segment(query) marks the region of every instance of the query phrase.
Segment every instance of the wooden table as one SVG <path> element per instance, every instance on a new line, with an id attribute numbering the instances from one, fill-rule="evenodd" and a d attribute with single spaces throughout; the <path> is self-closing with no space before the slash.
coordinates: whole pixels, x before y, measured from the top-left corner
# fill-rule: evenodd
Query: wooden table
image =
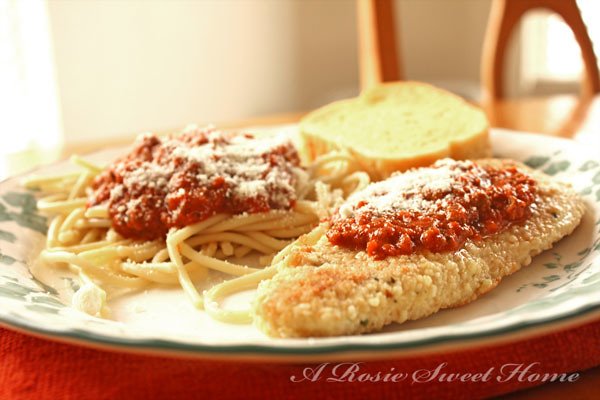
<path id="1" fill-rule="evenodd" d="M 600 95 L 593 97 L 581 99 L 571 95 L 536 98 L 527 98 L 511 100 L 506 100 L 488 104 L 484 106 L 492 126 L 524 131 L 540 133 L 579 140 L 590 139 L 597 141 L 600 137 Z"/>
<path id="2" fill-rule="evenodd" d="M 595 142 L 598 150 L 598 156 L 600 160 L 600 96 L 580 100 L 574 96 L 559 96 L 543 98 L 529 98 L 514 100 L 506 100 L 484 106 L 492 126 L 570 138 L 588 143 Z M 582 373 L 580 380 L 570 384 L 552 383 L 512 394 L 507 398 L 518 399 L 532 398 L 553 400 L 558 398 L 587 399 L 597 399 L 600 394 L 600 366 Z M 85 153 L 101 147 L 112 146 L 130 143 L 135 135 L 131 134 L 109 141 L 100 141 L 92 143 L 68 144 L 61 148 L 35 153 L 30 152 L 11 155 L 5 160 L 5 175 L 13 175 L 27 170 L 41 163 L 65 158 L 74 153 Z M 233 128 L 246 126 L 269 125 L 297 122 L 304 113 L 293 113 L 219 124 L 220 127 Z"/>

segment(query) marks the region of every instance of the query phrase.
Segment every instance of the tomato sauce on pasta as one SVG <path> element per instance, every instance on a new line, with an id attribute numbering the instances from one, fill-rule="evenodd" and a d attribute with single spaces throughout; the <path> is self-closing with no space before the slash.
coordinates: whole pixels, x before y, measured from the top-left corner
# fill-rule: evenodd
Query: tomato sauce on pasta
<path id="1" fill-rule="evenodd" d="M 149 134 L 140 137 L 134 147 L 129 153 L 112 164 L 94 180 L 87 207 L 107 204 L 113 228 L 125 238 L 151 240 L 165 237 L 170 228 L 183 228 L 219 213 L 235 214 L 264 212 L 272 210 L 291 210 L 296 202 L 294 169 L 299 168 L 300 162 L 297 151 L 289 140 L 260 140 L 250 134 L 226 133 L 212 129 L 188 131 L 181 135 L 163 138 Z"/>

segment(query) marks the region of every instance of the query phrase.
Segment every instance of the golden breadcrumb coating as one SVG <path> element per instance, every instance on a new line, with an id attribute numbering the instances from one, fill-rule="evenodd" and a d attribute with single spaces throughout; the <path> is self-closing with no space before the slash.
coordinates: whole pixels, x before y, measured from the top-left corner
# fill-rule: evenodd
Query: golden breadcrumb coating
<path id="1" fill-rule="evenodd" d="M 291 252 L 281 263 L 275 276 L 259 285 L 253 309 L 255 324 L 267 334 L 277 337 L 300 337 L 346 335 L 376 331 L 393 322 L 399 323 L 426 317 L 442 309 L 466 304 L 492 289 L 506 276 L 531 263 L 534 256 L 549 248 L 557 241 L 573 232 L 580 222 L 585 210 L 584 202 L 569 185 L 555 180 L 514 161 L 492 160 L 479 160 L 479 164 L 496 166 L 513 165 L 534 177 L 538 183 L 538 198 L 532 207 L 532 216 L 523 223 L 512 226 L 501 232 L 478 241 L 470 240 L 457 252 L 435 253 L 427 252 L 375 260 L 363 251 L 355 251 L 332 245 L 324 234 L 327 228 L 326 223 L 300 239 Z"/>

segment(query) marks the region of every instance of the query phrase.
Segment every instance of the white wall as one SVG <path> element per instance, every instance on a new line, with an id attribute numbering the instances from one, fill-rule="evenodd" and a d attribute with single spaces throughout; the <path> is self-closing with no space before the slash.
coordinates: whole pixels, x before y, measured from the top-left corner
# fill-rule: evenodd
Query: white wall
<path id="1" fill-rule="evenodd" d="M 66 141 L 75 141 L 97 136 L 108 136 L 150 129 L 167 129 L 193 122 L 216 122 L 266 114 L 306 109 L 330 100 L 339 90 L 356 89 L 357 77 L 354 22 L 354 7 L 347 1 L 209 1 L 49 1 L 49 5 Z"/>
<path id="2" fill-rule="evenodd" d="M 479 88 L 479 70 L 481 53 L 487 20 L 492 0 L 403 0 L 396 3 L 396 10 L 401 49 L 406 76 L 412 79 L 428 81 L 448 88 L 466 96 L 477 97 Z"/>
<path id="3" fill-rule="evenodd" d="M 182 126 L 189 122 L 218 122 L 274 113 L 310 109 L 336 98 L 354 95 L 358 89 L 355 13 L 354 0 L 208 0 L 187 1 L 89 0 L 84 1 L 50 0 L 49 6 L 65 134 L 65 139 L 70 142 L 153 129 L 161 130 Z M 407 78 L 430 81 L 450 87 L 477 89 L 480 53 L 490 0 L 399 0 L 397 4 L 397 18 L 402 58 Z"/>

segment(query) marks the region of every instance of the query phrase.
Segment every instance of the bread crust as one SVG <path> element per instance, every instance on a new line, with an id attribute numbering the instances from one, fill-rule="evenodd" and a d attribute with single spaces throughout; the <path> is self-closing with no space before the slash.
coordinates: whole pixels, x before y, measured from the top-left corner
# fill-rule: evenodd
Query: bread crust
<path id="1" fill-rule="evenodd" d="M 429 166 L 438 159 L 447 157 L 459 160 L 491 157 L 491 148 L 489 138 L 489 127 L 487 123 L 480 130 L 468 133 L 468 137 L 461 139 L 449 139 L 446 146 L 436 151 L 424 151 L 409 157 L 400 157 L 394 158 L 384 157 L 375 153 L 371 154 L 365 149 L 352 148 L 339 141 L 332 140 L 325 132 L 316 132 L 315 126 L 319 122 L 314 122 L 333 109 L 346 103 L 358 100 L 367 95 L 374 96 L 372 92 L 367 94 L 363 93 L 360 98 L 341 101 L 328 105 L 309 114 L 300 122 L 300 134 L 304 144 L 304 154 L 309 162 L 333 150 L 345 150 L 353 154 L 356 159 L 365 171 L 375 180 L 384 179 L 396 171 L 403 171 L 416 167 Z M 460 108 L 470 109 L 474 116 L 484 113 L 478 108 L 455 95 L 421 82 L 406 81 L 383 85 L 375 89 L 376 94 L 378 90 L 384 92 L 386 88 L 395 86 L 416 87 L 427 87 L 432 91 L 454 100 L 459 99 Z M 374 141 L 378 139 L 375 131 Z M 414 132 L 416 136 L 421 132 Z"/>
<path id="2" fill-rule="evenodd" d="M 301 134 L 305 153 L 308 157 L 308 162 L 313 161 L 319 156 L 335 150 L 344 150 L 350 153 L 364 171 L 368 173 L 372 180 L 381 180 L 390 176 L 393 172 L 404 171 L 413 168 L 429 166 L 439 159 L 446 158 L 451 158 L 458 160 L 485 158 L 492 156 L 489 141 L 489 130 L 486 129 L 464 140 L 449 142 L 447 148 L 436 152 L 432 152 L 409 158 L 390 159 L 367 156 L 350 147 L 342 146 L 301 130 Z"/>
<path id="3" fill-rule="evenodd" d="M 493 288 L 506 276 L 531 263 L 532 257 L 551 247 L 554 243 L 572 232 L 580 222 L 585 210 L 584 202 L 569 185 L 554 180 L 544 174 L 512 161 L 483 160 L 478 163 L 497 166 L 514 165 L 532 175 L 538 181 L 538 199 L 532 209 L 532 216 L 522 224 L 514 225 L 499 233 L 478 241 L 468 240 L 460 251 L 444 253 L 423 252 L 405 256 L 392 257 L 379 261 L 372 259 L 363 251 L 358 252 L 332 245 L 324 235 L 327 226 L 323 225 L 301 239 L 279 266 L 275 277 L 260 284 L 254 304 L 255 324 L 269 335 L 279 337 L 300 337 L 345 335 L 376 331 L 393 322 L 400 323 L 425 317 L 442 309 L 467 304 Z"/>

